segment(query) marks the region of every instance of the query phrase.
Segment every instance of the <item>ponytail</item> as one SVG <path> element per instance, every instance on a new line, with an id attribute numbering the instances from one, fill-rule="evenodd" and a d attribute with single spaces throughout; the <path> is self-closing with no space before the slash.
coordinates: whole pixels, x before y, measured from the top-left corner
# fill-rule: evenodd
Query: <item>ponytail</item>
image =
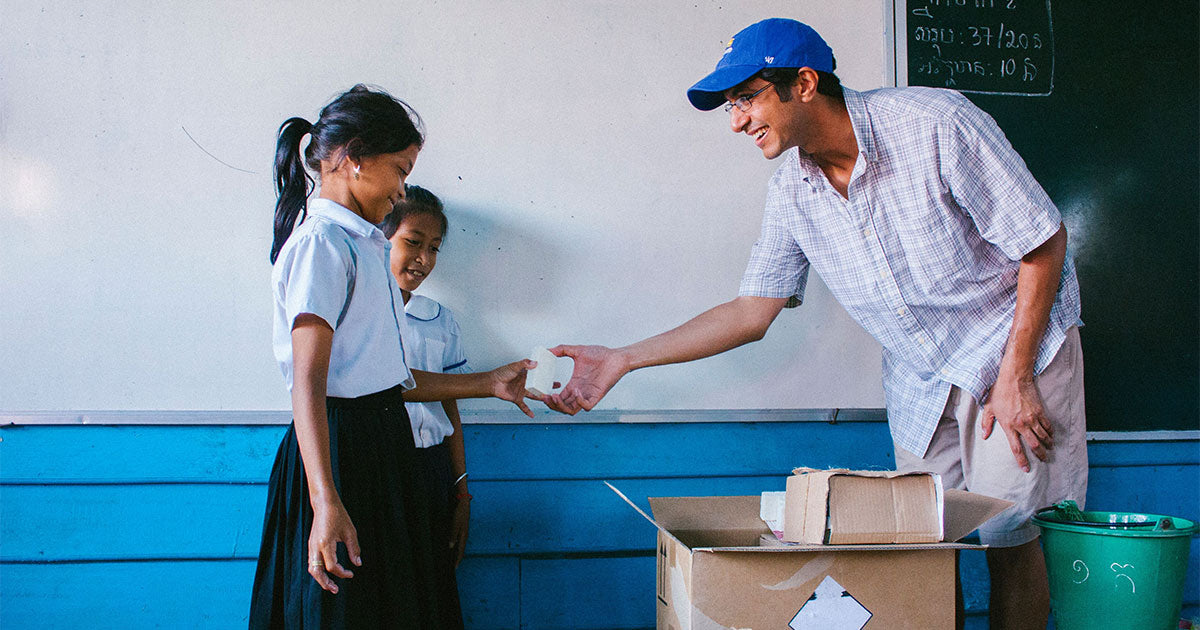
<path id="1" fill-rule="evenodd" d="M 282 247 L 294 228 L 297 218 L 306 208 L 306 200 L 312 189 L 313 181 L 305 170 L 299 146 L 301 139 L 312 130 L 312 124 L 303 118 L 295 117 L 287 120 L 281 125 L 278 136 L 274 169 L 276 182 L 277 200 L 274 216 L 274 237 L 269 260 L 275 262 Z"/>
<path id="2" fill-rule="evenodd" d="M 420 147 L 424 140 L 419 117 L 407 104 L 383 92 L 360 84 L 343 93 L 323 108 L 316 124 L 299 117 L 290 118 L 281 125 L 278 135 L 274 171 L 278 196 L 274 217 L 274 236 L 270 257 L 271 263 L 275 263 L 284 244 L 293 231 L 298 218 L 303 219 L 306 212 L 307 199 L 315 184 L 305 167 L 319 174 L 322 162 L 346 157 L 357 158 L 401 151 L 413 145 Z M 306 134 L 311 134 L 311 141 L 302 156 L 299 143 Z"/>

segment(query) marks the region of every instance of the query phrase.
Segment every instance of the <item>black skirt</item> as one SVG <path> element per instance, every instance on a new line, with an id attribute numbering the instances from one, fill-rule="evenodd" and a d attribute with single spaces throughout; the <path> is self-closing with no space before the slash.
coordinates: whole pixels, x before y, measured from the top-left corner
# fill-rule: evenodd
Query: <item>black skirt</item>
<path id="1" fill-rule="evenodd" d="M 448 456 L 442 466 L 416 450 L 399 385 L 384 391 L 353 399 L 327 398 L 331 458 L 335 486 L 357 532 L 362 561 L 360 568 L 350 564 L 344 545 L 338 544 L 339 562 L 355 573 L 353 578 L 330 577 L 339 585 L 337 595 L 323 590 L 307 572 L 307 543 L 313 517 L 302 460 L 293 426 L 288 429 L 279 448 L 270 477 L 263 534 L 251 600 L 250 629 L 322 630 L 331 629 L 393 629 L 434 630 L 463 628 L 449 542 L 451 513 L 448 503 L 451 482 Z"/>

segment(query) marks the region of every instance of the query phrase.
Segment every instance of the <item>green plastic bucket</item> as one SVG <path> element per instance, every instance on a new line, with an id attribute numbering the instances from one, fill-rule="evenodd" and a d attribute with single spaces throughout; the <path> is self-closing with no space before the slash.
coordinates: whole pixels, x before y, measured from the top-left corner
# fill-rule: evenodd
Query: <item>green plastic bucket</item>
<path id="1" fill-rule="evenodd" d="M 1057 630 L 1094 630 L 1098 628 L 1125 628 L 1175 630 L 1179 622 L 1183 589 L 1191 538 L 1198 530 L 1197 524 L 1185 519 L 1159 515 L 1115 512 L 1080 512 L 1072 500 L 1036 513 L 1032 520 L 1042 529 L 1042 543 L 1048 571 L 1051 605 Z"/>

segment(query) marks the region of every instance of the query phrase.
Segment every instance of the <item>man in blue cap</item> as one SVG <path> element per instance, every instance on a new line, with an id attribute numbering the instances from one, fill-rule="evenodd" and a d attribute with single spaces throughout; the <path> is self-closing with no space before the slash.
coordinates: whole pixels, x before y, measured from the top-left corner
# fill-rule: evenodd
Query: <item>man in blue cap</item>
<path id="1" fill-rule="evenodd" d="M 625 347 L 559 346 L 550 351 L 575 359 L 573 378 L 547 405 L 567 413 L 591 409 L 623 375 L 635 369 L 704 358 L 761 338 L 782 309 L 800 304 L 811 265 L 848 312 L 882 344 L 885 400 L 899 469 L 938 471 L 946 485 L 1014 501 L 1014 505 L 980 528 L 992 579 L 990 611 L 993 628 L 1045 628 L 1049 608 L 1046 572 L 1031 512 L 1064 499 L 1084 500 L 1087 477 L 1078 284 L 1060 214 L 992 119 L 955 91 L 924 88 L 892 88 L 860 93 L 840 86 L 831 49 L 811 27 L 793 20 L 768 18 L 735 34 L 713 72 L 688 89 L 689 101 L 701 111 L 725 106 L 733 132 L 748 134 L 766 158 L 785 157 L 771 181 L 760 236 L 753 249 L 737 297 L 669 331 Z"/>

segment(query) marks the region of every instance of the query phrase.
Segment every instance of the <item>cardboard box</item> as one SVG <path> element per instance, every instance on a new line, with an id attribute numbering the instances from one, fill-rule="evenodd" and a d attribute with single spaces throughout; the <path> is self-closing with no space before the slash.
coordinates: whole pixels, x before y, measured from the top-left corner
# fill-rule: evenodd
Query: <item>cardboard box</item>
<path id="1" fill-rule="evenodd" d="M 903 473 L 895 471 L 853 471 L 841 469 L 825 470 L 798 468 L 787 481 L 782 534 L 783 541 L 822 544 L 929 543 L 943 541 L 943 491 L 940 476 L 930 473 Z"/>
<path id="2" fill-rule="evenodd" d="M 933 630 L 954 628 L 955 550 L 983 547 L 954 542 L 874 545 L 759 544 L 764 536 L 775 537 L 759 517 L 760 496 L 650 497 L 651 517 L 609 483 L 609 487 L 658 529 L 657 568 L 657 627 L 662 630 L 808 629 Z M 958 540 L 1010 504 L 1005 501 L 949 489 L 945 493 L 945 530 L 948 540 Z"/>

